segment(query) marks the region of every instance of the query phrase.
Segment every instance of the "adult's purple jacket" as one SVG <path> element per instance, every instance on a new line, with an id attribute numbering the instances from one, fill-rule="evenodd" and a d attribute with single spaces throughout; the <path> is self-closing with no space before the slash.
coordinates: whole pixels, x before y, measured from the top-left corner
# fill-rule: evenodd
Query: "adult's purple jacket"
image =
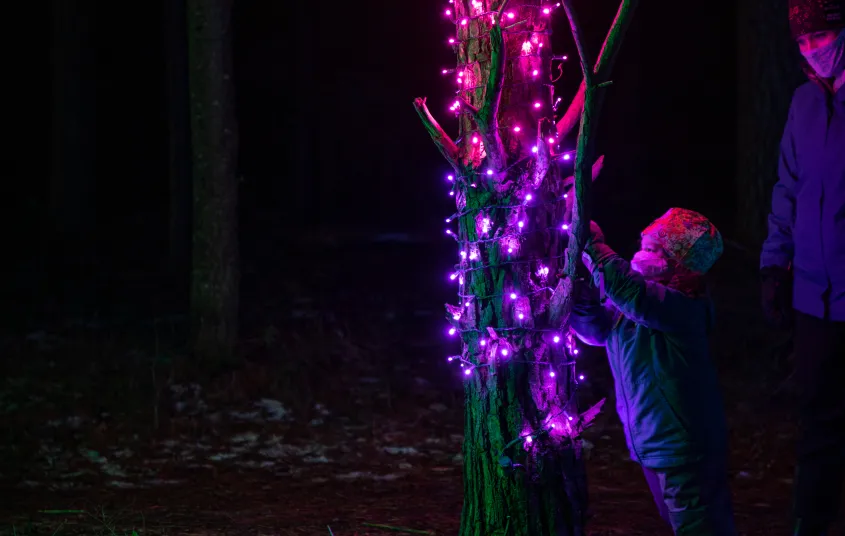
<path id="1" fill-rule="evenodd" d="M 807 82 L 798 88 L 794 94 L 781 144 L 778 181 L 773 189 L 771 214 L 768 219 L 769 235 L 762 248 L 760 267 L 777 266 L 785 268 L 792 266 L 794 277 L 794 307 L 799 311 L 816 317 L 845 322 L 845 85 L 832 98 L 815 82 Z"/>

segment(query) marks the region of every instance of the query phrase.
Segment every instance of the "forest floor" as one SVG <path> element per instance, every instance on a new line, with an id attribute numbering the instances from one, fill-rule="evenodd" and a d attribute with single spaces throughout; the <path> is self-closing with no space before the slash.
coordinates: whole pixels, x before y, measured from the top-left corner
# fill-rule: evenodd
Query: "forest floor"
<path id="1" fill-rule="evenodd" d="M 246 268 L 244 363 L 234 371 L 212 377 L 185 366 L 173 342 L 181 331 L 181 319 L 162 316 L 131 328 L 83 320 L 0 341 L 4 357 L 0 391 L 0 535 L 140 534 L 161 535 L 306 535 L 457 534 L 461 508 L 462 389 L 460 376 L 442 358 L 453 350 L 442 334 L 442 305 L 455 291 L 441 274 L 446 253 L 435 251 L 422 260 L 417 245 L 385 244 L 372 251 L 358 248 L 297 252 L 315 267 L 307 275 Z M 739 532 L 746 535 L 788 535 L 794 428 L 791 418 L 786 338 L 758 327 L 754 287 L 739 264 L 716 293 L 722 320 L 716 350 L 731 428 L 731 477 Z M 584 351 L 580 370 L 589 377 L 579 396 L 585 405 L 607 395 L 605 410 L 585 436 L 592 445 L 588 462 L 592 536 L 671 534 L 659 518 L 638 466 L 629 461 L 620 425 L 614 411 L 612 382 L 601 350 Z"/>

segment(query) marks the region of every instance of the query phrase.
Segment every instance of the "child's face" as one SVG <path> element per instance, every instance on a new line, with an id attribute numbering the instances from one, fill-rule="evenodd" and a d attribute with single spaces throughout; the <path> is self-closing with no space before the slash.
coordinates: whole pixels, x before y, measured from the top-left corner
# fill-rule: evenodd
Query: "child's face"
<path id="1" fill-rule="evenodd" d="M 652 238 L 647 236 L 642 238 L 641 245 L 641 250 L 647 252 L 658 255 L 663 258 L 667 257 L 665 252 L 661 244 L 657 241 Z"/>

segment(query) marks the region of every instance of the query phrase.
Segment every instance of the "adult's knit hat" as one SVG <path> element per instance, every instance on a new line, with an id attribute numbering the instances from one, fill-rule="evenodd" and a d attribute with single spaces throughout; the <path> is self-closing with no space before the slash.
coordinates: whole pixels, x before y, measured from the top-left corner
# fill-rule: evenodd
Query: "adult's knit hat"
<path id="1" fill-rule="evenodd" d="M 669 257 L 692 272 L 698 274 L 705 274 L 722 254 L 724 249 L 722 237 L 716 227 L 704 216 L 694 211 L 680 208 L 672 208 L 659 218 L 650 224 L 642 233 L 642 237 L 648 237 L 658 242 Z"/>
<path id="2" fill-rule="evenodd" d="M 809 33 L 824 31 L 838 31 L 845 26 L 845 0 L 789 0 L 789 22 L 791 34 L 794 39 Z"/>

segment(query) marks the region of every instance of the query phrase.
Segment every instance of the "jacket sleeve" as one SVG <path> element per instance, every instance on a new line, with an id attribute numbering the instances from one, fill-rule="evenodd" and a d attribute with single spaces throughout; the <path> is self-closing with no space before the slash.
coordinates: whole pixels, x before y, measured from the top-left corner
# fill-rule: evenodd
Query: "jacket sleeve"
<path id="1" fill-rule="evenodd" d="M 590 281 L 576 284 L 576 294 L 570 319 L 570 326 L 580 340 L 586 344 L 593 346 L 601 346 L 605 344 L 612 327 L 614 316 L 614 311 L 601 303 L 598 286 L 590 285 Z"/>
<path id="2" fill-rule="evenodd" d="M 605 295 L 622 315 L 637 323 L 652 329 L 667 332 L 676 332 L 683 331 L 702 321 L 701 315 L 695 314 L 697 301 L 677 291 L 656 282 L 646 280 L 642 275 L 630 268 L 629 264 L 604 243 L 590 243 L 585 251 L 592 260 L 593 268 L 592 277 L 597 282 L 603 279 Z"/>
<path id="3" fill-rule="evenodd" d="M 760 267 L 776 266 L 787 269 L 793 258 L 794 244 L 792 232 L 795 218 L 795 196 L 798 178 L 798 170 L 793 129 L 794 121 L 794 100 L 789 114 L 780 146 L 780 154 L 778 170 L 778 180 L 773 189 L 771 211 L 768 217 L 768 236 L 763 245 L 761 254 Z"/>

